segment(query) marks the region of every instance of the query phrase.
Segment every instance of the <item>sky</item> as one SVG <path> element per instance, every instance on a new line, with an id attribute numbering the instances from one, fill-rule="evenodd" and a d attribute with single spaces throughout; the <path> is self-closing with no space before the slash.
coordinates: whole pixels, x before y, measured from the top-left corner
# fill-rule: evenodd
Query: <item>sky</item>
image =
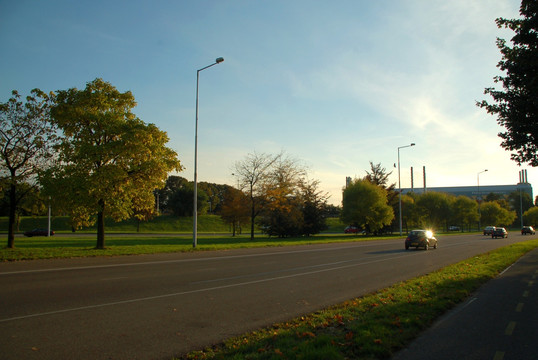
<path id="1" fill-rule="evenodd" d="M 132 111 L 146 123 L 154 123 L 170 137 L 168 146 L 176 151 L 185 170 L 177 174 L 192 181 L 194 172 L 196 72 L 223 56 L 224 62 L 201 71 L 199 84 L 198 181 L 235 185 L 233 166 L 253 153 L 273 155 L 284 152 L 307 168 L 310 180 L 319 180 L 321 190 L 330 194 L 329 204 L 340 205 L 346 177 L 364 177 L 372 162 L 392 172 L 388 181 L 398 184 L 398 148 L 414 143 L 413 147 L 400 149 L 401 188 L 411 187 L 411 166 L 414 170 L 414 187 L 423 187 L 423 166 L 426 170 L 426 185 L 433 187 L 516 184 L 519 180 L 519 170 L 526 169 L 536 197 L 538 182 L 538 168 L 517 165 L 501 146 L 497 134 L 502 131 L 495 118 L 476 106 L 476 101 L 492 99 L 483 94 L 485 88 L 496 86 L 492 78 L 501 74 L 496 65 L 502 57 L 495 43 L 497 37 L 509 40 L 514 32 L 496 27 L 495 18 L 519 18 L 520 0 L 324 0 L 211 0 L 186 1 L 97 0 L 87 1 L 53 0 L 0 0 L 0 102 L 7 102 L 13 89 L 26 96 L 34 88 L 51 91 L 85 87 L 88 82 L 100 77 L 122 91 L 132 91 L 138 104 Z"/>

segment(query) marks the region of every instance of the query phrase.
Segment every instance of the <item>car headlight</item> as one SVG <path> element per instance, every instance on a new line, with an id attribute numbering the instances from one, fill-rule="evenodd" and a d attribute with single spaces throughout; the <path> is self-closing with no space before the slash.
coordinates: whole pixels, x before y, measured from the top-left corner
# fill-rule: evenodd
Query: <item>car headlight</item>
<path id="1" fill-rule="evenodd" d="M 429 230 L 425 232 L 427 233 L 426 234 L 427 238 L 431 238 L 433 236 L 433 232 Z"/>

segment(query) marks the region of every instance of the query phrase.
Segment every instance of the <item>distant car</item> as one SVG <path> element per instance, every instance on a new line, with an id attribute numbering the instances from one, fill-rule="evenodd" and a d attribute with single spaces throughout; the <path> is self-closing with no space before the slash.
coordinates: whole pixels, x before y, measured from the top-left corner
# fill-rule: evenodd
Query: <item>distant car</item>
<path id="1" fill-rule="evenodd" d="M 521 234 L 524 235 L 528 234 L 535 235 L 535 229 L 531 226 L 524 226 L 521 230 Z"/>
<path id="2" fill-rule="evenodd" d="M 46 229 L 41 229 L 37 228 L 32 230 L 24 232 L 24 236 L 30 237 L 35 236 L 47 236 L 48 234 L 48 230 Z M 51 230 L 50 233 L 51 236 L 54 235 L 54 231 Z"/>
<path id="3" fill-rule="evenodd" d="M 460 227 L 456 226 L 449 226 L 448 230 L 451 231 L 460 231 Z"/>
<path id="4" fill-rule="evenodd" d="M 492 234 L 491 235 L 492 238 L 502 237 L 503 238 L 508 237 L 508 233 L 506 229 L 502 227 L 496 227 Z"/>
<path id="5" fill-rule="evenodd" d="M 437 248 L 438 240 L 433 236 L 433 232 L 429 230 L 413 230 L 409 232 L 409 233 L 405 241 L 405 250 L 409 250 L 409 247 L 422 248 L 426 250 L 430 247 Z"/>
<path id="6" fill-rule="evenodd" d="M 344 229 L 344 233 L 348 234 L 349 233 L 358 233 L 362 232 L 358 227 L 352 226 L 348 226 Z"/>
<path id="7" fill-rule="evenodd" d="M 496 227 L 494 226 L 488 226 L 486 227 L 485 227 L 483 231 L 483 235 L 492 235 Z"/>

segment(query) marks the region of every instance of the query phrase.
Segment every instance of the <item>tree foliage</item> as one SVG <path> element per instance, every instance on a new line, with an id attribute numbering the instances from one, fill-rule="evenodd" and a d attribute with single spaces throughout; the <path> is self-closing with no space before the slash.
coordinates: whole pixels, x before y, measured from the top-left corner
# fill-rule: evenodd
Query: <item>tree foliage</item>
<path id="1" fill-rule="evenodd" d="M 53 94 L 47 94 L 35 88 L 23 103 L 18 92 L 13 89 L 11 98 L 5 103 L 0 103 L 0 179 L 3 187 L 7 190 L 9 199 L 8 248 L 14 248 L 14 229 L 17 211 L 26 196 L 33 191 L 36 184 L 35 180 L 38 173 L 47 167 L 49 161 L 54 155 L 52 148 L 56 141 L 55 128 L 49 123 L 50 109 L 54 98 Z"/>
<path id="2" fill-rule="evenodd" d="M 255 153 L 248 154 L 244 160 L 236 162 L 234 166 L 235 170 L 234 174 L 238 182 L 239 188 L 246 193 L 249 199 L 250 207 L 250 211 L 251 227 L 250 225 L 251 240 L 255 239 L 254 238 L 255 220 L 262 210 L 262 203 L 264 199 L 264 190 L 268 188 L 265 186 L 269 176 L 270 169 L 273 164 L 279 158 L 280 154 L 276 156 L 262 153 L 261 154 Z"/>
<path id="3" fill-rule="evenodd" d="M 346 223 L 355 224 L 361 228 L 365 228 L 372 232 L 377 232 L 390 223 L 394 217 L 394 213 L 392 207 L 387 204 L 387 191 L 380 186 L 376 185 L 365 179 L 355 179 L 344 189 L 343 196 L 343 207 L 341 219 Z"/>
<path id="4" fill-rule="evenodd" d="M 52 121 L 62 132 L 61 142 L 58 147 L 59 155 L 58 163 L 41 178 L 49 194 L 52 194 L 56 204 L 61 205 L 72 217 L 74 226 L 88 225 L 97 217 L 97 248 L 105 248 L 104 218 L 109 217 L 117 221 L 131 217 L 134 213 L 151 212 L 154 208 L 154 190 L 163 187 L 169 171 L 182 169 L 176 153 L 164 145 L 169 141 L 167 135 L 152 124 L 146 124 L 130 111 L 137 105 L 131 91 L 122 93 L 109 83 L 97 78 L 86 85 L 84 90 L 73 89 L 57 91 L 56 104 L 52 109 Z"/>
<path id="5" fill-rule="evenodd" d="M 241 225 L 248 223 L 249 217 L 249 199 L 243 192 L 235 188 L 229 187 L 224 194 L 224 197 L 221 209 L 221 216 L 224 221 L 232 226 L 232 233 L 235 237 L 236 232 L 241 230 Z"/>
<path id="6" fill-rule="evenodd" d="M 493 97 L 493 103 L 489 103 L 485 100 L 477 104 L 491 114 L 497 116 L 497 122 L 507 130 L 498 134 L 502 138 L 501 146 L 512 153 L 511 158 L 519 164 L 527 163 L 532 166 L 538 166 L 538 42 L 538 2 L 534 0 L 522 0 L 520 9 L 521 19 L 508 19 L 498 18 L 496 22 L 499 28 L 510 28 L 515 34 L 511 40 L 511 46 L 503 39 L 497 38 L 497 45 L 502 55 L 502 59 L 496 66 L 506 74 L 494 78 L 495 83 L 502 83 L 503 89 L 499 90 L 492 87 L 486 88 L 484 93 Z"/>
<path id="7" fill-rule="evenodd" d="M 524 222 L 525 220 L 525 225 L 533 226 L 534 227 L 538 227 L 538 206 L 536 206 L 531 208 L 524 212 L 523 216 Z"/>
<path id="8" fill-rule="evenodd" d="M 418 197 L 416 204 L 421 210 L 422 223 L 424 227 L 434 229 L 442 229 L 447 227 L 446 221 L 451 217 L 450 197 L 448 194 L 439 192 L 427 192 Z"/>
<path id="9" fill-rule="evenodd" d="M 481 220 L 483 224 L 493 224 L 497 226 L 508 226 L 513 223 L 516 218 L 516 212 L 512 210 L 504 209 L 498 202 L 495 201 L 491 202 L 486 202 L 481 204 Z"/>

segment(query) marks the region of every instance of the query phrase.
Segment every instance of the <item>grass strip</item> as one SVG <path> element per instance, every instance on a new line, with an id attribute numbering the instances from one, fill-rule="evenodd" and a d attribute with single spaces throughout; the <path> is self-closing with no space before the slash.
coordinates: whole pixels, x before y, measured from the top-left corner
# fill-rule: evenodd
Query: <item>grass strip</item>
<path id="1" fill-rule="evenodd" d="M 399 350 L 404 348 L 421 332 L 431 326 L 433 322 L 447 311 L 466 299 L 483 284 L 492 279 L 527 252 L 538 247 L 538 239 L 510 245 L 460 262 L 424 276 L 402 282 L 381 291 L 283 323 L 279 323 L 267 328 L 230 339 L 219 345 L 200 351 L 191 352 L 180 359 L 305 359 L 309 360 L 322 359 L 387 359 Z"/>
<path id="2" fill-rule="evenodd" d="M 350 235 L 318 235 L 309 237 L 289 238 L 270 238 L 266 236 L 258 236 L 252 241 L 248 235 L 235 236 L 209 236 L 205 235 L 198 238 L 198 244 L 195 250 L 192 246 L 192 238 L 188 236 L 161 235 L 139 236 L 120 235 L 106 237 L 106 249 L 95 250 L 96 234 L 90 235 L 39 237 L 18 237 L 15 242 L 15 248 L 9 249 L 5 247 L 0 249 L 0 261 L 14 261 L 44 259 L 107 256 L 134 255 L 180 252 L 222 250 L 261 247 L 272 247 L 360 241 L 387 239 L 392 237 L 373 237 Z"/>

